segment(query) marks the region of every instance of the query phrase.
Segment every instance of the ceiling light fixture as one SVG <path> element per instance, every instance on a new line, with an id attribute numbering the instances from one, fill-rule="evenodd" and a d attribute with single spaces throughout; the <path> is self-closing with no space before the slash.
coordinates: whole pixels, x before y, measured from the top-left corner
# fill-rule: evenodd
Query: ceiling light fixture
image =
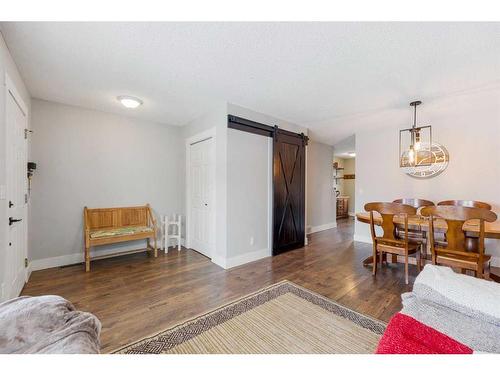
<path id="1" fill-rule="evenodd" d="M 350 152 L 347 154 L 351 157 L 355 157 L 356 155 L 356 153 L 354 152 Z"/>
<path id="2" fill-rule="evenodd" d="M 419 101 L 414 101 L 409 104 L 414 108 L 413 124 L 411 128 L 400 130 L 399 145 L 399 151 L 400 167 L 402 168 L 420 165 L 432 165 L 432 153 L 431 149 L 432 141 L 432 129 L 430 125 L 424 126 L 417 126 L 417 106 L 423 103 Z"/>
<path id="3" fill-rule="evenodd" d="M 132 109 L 136 108 L 143 104 L 143 101 L 138 98 L 131 96 L 118 96 L 117 99 L 124 107 Z"/>

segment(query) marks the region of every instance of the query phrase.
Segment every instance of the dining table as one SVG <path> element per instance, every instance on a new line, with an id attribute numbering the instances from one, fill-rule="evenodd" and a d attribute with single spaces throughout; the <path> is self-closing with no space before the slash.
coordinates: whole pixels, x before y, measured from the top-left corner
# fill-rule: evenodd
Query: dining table
<path id="1" fill-rule="evenodd" d="M 428 218 L 418 215 L 410 215 L 408 218 L 408 229 L 415 231 L 420 231 L 426 233 L 429 231 L 430 220 Z M 485 238 L 500 240 L 500 220 L 492 222 L 485 222 Z M 479 237 L 479 220 L 470 220 L 464 223 L 463 229 L 466 233 L 467 237 L 475 238 Z M 442 219 L 435 219 L 434 224 L 434 231 L 437 233 L 444 233 L 447 229 L 447 223 Z M 360 222 L 370 224 L 370 212 L 361 212 L 356 214 L 356 219 Z M 395 215 L 393 221 L 397 227 L 404 227 L 404 217 L 400 215 Z M 382 222 L 382 218 L 379 213 L 374 212 L 374 225 L 381 226 Z M 373 263 L 373 255 L 363 260 L 363 265 L 368 265 Z M 500 275 L 490 272 L 490 278 L 500 283 Z"/>

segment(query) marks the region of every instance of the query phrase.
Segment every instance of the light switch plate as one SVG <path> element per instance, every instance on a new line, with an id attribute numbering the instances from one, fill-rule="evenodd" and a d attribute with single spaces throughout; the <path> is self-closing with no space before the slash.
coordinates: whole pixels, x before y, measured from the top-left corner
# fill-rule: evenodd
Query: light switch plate
<path id="1" fill-rule="evenodd" d="M 0 185 L 0 200 L 5 200 L 6 198 L 6 185 Z"/>

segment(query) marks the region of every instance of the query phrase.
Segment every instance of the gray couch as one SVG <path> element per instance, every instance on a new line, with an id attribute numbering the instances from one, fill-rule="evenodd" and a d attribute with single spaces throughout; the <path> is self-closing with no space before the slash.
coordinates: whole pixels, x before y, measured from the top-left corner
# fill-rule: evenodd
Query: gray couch
<path id="1" fill-rule="evenodd" d="M 36 297 L 19 297 L 0 304 L 0 353 L 79 353 L 84 354 L 99 353 L 99 336 L 101 328 L 101 323 L 94 315 L 86 312 L 77 311 L 70 302 L 61 297 L 52 295 Z"/>

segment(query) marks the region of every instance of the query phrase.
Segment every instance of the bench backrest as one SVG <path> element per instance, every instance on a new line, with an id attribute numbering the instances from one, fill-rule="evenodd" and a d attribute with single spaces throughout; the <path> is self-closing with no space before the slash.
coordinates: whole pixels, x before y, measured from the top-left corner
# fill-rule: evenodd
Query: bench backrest
<path id="1" fill-rule="evenodd" d="M 101 208 L 94 208 L 90 209 L 86 207 L 84 209 L 84 224 L 87 229 L 91 230 L 123 227 L 130 226 L 149 226 L 151 215 L 149 204 L 145 206 L 129 207 Z"/>

